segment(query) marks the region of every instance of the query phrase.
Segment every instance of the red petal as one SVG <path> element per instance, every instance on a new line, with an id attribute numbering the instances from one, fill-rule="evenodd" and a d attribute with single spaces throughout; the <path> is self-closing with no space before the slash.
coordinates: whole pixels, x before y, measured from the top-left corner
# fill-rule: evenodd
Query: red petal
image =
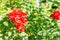
<path id="1" fill-rule="evenodd" d="M 25 31 L 24 30 L 24 24 L 19 24 L 21 25 L 16 25 L 16 29 L 17 29 L 21 32 Z"/>
<path id="2" fill-rule="evenodd" d="M 51 14 L 50 17 L 53 18 L 54 18 L 54 14 Z"/>
<path id="3" fill-rule="evenodd" d="M 26 23 L 28 21 L 24 20 L 26 19 L 20 18 L 20 20 L 22 23 Z"/>

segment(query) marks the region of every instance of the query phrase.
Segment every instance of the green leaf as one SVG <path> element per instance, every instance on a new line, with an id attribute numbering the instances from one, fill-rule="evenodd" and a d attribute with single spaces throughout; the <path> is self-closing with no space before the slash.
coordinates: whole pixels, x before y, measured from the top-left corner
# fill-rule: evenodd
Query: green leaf
<path id="1" fill-rule="evenodd" d="M 6 21 L 2 23 L 6 26 L 8 26 L 8 22 Z"/>

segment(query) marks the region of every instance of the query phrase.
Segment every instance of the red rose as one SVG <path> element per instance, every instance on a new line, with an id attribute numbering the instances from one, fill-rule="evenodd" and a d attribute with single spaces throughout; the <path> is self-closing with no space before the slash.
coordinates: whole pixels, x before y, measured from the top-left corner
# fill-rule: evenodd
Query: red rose
<path id="1" fill-rule="evenodd" d="M 50 16 L 52 18 L 56 18 L 54 19 L 59 20 L 60 18 L 60 11 L 54 11 Z"/>
<path id="2" fill-rule="evenodd" d="M 24 27 L 27 21 L 26 20 L 27 14 L 25 13 L 21 10 L 17 8 L 15 9 L 13 9 L 11 13 L 10 11 L 8 14 L 8 18 L 13 21 L 16 25 L 16 29 L 17 29 L 21 32 L 25 31 L 24 30 Z"/>

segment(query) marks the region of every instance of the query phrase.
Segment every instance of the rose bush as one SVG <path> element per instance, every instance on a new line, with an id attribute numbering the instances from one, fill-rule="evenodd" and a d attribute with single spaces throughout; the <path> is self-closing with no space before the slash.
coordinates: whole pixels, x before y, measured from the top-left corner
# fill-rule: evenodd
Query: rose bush
<path id="1" fill-rule="evenodd" d="M 37 1 L 39 2 L 37 7 L 36 4 L 36 0 L 27 0 L 29 1 L 25 0 L 1 0 L 0 3 L 0 40 L 60 40 L 60 28 L 57 24 L 56 20 L 51 18 L 50 19 L 50 15 L 56 10 L 59 5 L 60 2 L 57 0 L 46 0 L 48 1 L 44 0 L 46 1 L 42 0 Z M 59 17 L 56 15 L 55 14 L 58 14 L 58 12 L 54 14 L 55 15 L 51 16 L 51 17 L 55 18 L 56 16 Z M 20 30 L 19 28 L 22 27 L 21 29 L 23 30 Z M 27 13 L 28 17 L 26 15 Z M 19 9 L 14 9 L 17 8 Z M 27 23 L 26 21 L 27 19 Z M 20 22 L 21 20 L 21 24 Z M 20 18 L 21 17 L 23 18 Z M 22 24 L 23 23 L 25 24 Z"/>

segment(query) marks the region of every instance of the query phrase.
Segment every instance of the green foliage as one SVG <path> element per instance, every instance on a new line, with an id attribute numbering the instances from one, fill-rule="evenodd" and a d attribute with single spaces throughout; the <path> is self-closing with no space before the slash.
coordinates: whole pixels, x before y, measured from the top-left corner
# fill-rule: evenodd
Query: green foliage
<path id="1" fill-rule="evenodd" d="M 0 2 L 0 40 L 28 40 L 26 39 L 31 40 L 60 40 L 60 33 L 59 35 L 60 31 L 60 27 L 57 25 L 57 21 L 55 19 L 51 19 L 50 16 L 51 13 L 58 8 L 59 4 L 59 1 L 57 0 L 52 0 L 50 1 L 48 0 L 48 2 L 45 2 L 41 0 L 40 3 L 39 8 L 36 7 L 36 3 L 35 2 L 36 0 L 31 1 L 33 0 L 27 0 L 29 1 L 25 0 L 24 1 L 22 0 L 4 0 L 6 1 L 2 0 Z M 7 13 L 11 11 L 13 8 L 19 8 L 27 13 L 28 15 L 27 21 L 28 21 L 25 27 L 25 31 L 22 33 L 21 33 L 15 28 L 15 24 L 10 20 L 7 18 Z"/>

